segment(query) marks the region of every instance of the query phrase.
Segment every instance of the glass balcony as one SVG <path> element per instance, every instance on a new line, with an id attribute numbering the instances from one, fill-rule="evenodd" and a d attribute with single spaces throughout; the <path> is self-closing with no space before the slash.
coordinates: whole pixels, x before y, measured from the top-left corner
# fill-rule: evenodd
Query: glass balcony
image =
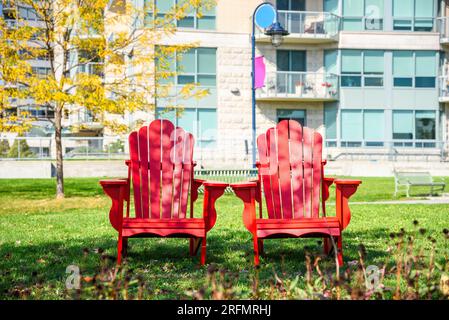
<path id="1" fill-rule="evenodd" d="M 268 73 L 266 78 L 265 87 L 256 90 L 256 98 L 261 101 L 277 101 L 281 100 L 302 101 L 335 101 L 339 99 L 339 79 L 338 75 L 326 73 L 304 72 L 283 72 L 280 71 L 272 73 Z"/>
<path id="2" fill-rule="evenodd" d="M 445 75 L 447 76 L 440 76 L 439 79 L 439 98 L 440 102 L 449 102 L 449 75 Z"/>
<path id="3" fill-rule="evenodd" d="M 278 10 L 278 20 L 285 29 L 289 31 L 290 35 L 284 38 L 284 42 L 289 43 L 319 43 L 334 42 L 338 41 L 338 37 L 340 22 L 340 17 L 328 12 L 310 12 L 288 11 Z M 265 36 L 263 30 L 259 29 L 256 32 L 256 40 L 259 42 L 267 42 L 271 41 L 270 37 Z"/>
<path id="4" fill-rule="evenodd" d="M 9 29 L 13 29 L 17 27 L 18 25 L 18 24 L 17 20 L 13 19 L 6 19 L 5 22 L 6 27 Z"/>
<path id="5" fill-rule="evenodd" d="M 6 1 L 2 1 L 2 3 L 0 5 L 1 6 L 3 11 L 14 11 L 16 10 L 16 6 L 15 1 L 7 0 Z"/>
<path id="6" fill-rule="evenodd" d="M 436 19 L 436 28 L 440 35 L 440 43 L 444 45 L 448 45 L 449 43 L 449 17 L 441 17 Z"/>

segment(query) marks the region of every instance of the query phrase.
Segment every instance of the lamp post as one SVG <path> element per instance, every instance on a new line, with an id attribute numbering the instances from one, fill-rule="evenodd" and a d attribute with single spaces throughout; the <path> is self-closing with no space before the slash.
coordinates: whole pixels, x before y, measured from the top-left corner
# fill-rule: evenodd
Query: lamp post
<path id="1" fill-rule="evenodd" d="M 256 99 L 255 76 L 255 55 L 256 43 L 255 39 L 256 17 L 262 21 L 262 25 L 258 24 L 261 27 L 265 29 L 264 34 L 271 37 L 271 42 L 274 47 L 279 47 L 283 41 L 283 37 L 289 35 L 288 31 L 284 29 L 278 21 L 277 12 L 271 3 L 267 2 L 260 3 L 254 11 L 252 18 L 252 34 L 251 38 L 252 52 L 252 124 L 252 163 L 254 168 L 256 164 Z M 265 25 L 268 20 L 269 24 Z"/>

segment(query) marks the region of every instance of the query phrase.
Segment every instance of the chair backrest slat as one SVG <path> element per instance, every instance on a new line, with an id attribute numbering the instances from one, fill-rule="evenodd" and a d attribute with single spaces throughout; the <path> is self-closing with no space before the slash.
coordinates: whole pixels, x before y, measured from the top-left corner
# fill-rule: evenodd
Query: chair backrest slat
<path id="1" fill-rule="evenodd" d="M 281 207 L 281 203 L 279 177 L 278 155 L 277 138 L 277 132 L 276 128 L 273 128 L 267 132 L 268 157 L 269 161 L 270 181 L 272 195 L 273 201 L 274 214 L 275 218 L 280 219 L 282 218 Z"/>
<path id="2" fill-rule="evenodd" d="M 320 197 L 322 182 L 322 136 L 310 128 L 302 127 L 298 122 L 290 120 L 283 120 L 274 128 L 270 128 L 266 133 L 258 136 L 258 146 L 260 162 L 259 174 L 267 205 L 268 219 L 287 219 L 318 218 L 320 209 Z"/>
<path id="3" fill-rule="evenodd" d="M 138 132 L 131 133 L 129 137 L 131 161 L 130 176 L 133 186 L 136 218 L 166 219 L 175 218 L 186 218 L 189 189 L 192 181 L 194 139 L 192 135 L 181 128 L 176 128 L 169 120 L 155 120 L 148 125 L 140 128 Z"/>
<path id="4" fill-rule="evenodd" d="M 181 206 L 179 214 L 180 219 L 186 217 L 187 206 L 188 200 L 188 195 L 190 190 L 192 173 L 193 171 L 193 163 L 191 160 L 193 156 L 193 136 L 185 135 L 184 141 L 183 160 L 182 177 L 180 206 Z"/>
<path id="5" fill-rule="evenodd" d="M 142 170 L 143 175 L 147 175 L 149 172 L 149 187 L 151 191 L 150 196 L 151 219 L 159 219 L 160 217 L 161 206 L 160 202 L 161 174 L 161 157 L 162 121 L 153 121 L 149 126 L 149 139 L 146 141 L 149 141 L 149 171 Z M 143 184 L 142 189 L 148 188 L 145 180 L 142 181 Z M 142 200 L 145 206 L 146 199 L 142 196 Z M 143 156 L 145 152 L 142 149 L 141 153 Z"/>
<path id="6" fill-rule="evenodd" d="M 280 193 L 282 213 L 282 218 L 288 219 L 292 219 L 292 198 L 291 175 L 289 143 L 289 131 L 288 122 L 283 122 L 279 124 L 277 129 L 278 145 L 278 153 L 279 173 Z"/>
<path id="7" fill-rule="evenodd" d="M 149 196 L 148 181 L 149 177 L 148 175 L 148 171 L 142 168 L 148 163 L 148 156 L 149 158 L 148 149 L 148 127 L 145 126 L 139 129 L 138 134 L 138 147 L 139 151 L 140 173 L 141 183 L 140 188 L 142 203 L 142 218 L 149 218 L 149 200 L 150 194 Z"/>
<path id="8" fill-rule="evenodd" d="M 304 195 L 303 180 L 303 166 L 302 161 L 303 157 L 302 132 L 302 127 L 296 122 L 289 122 L 290 132 L 290 147 L 291 173 L 292 196 L 293 200 L 293 218 L 300 218 L 304 217 L 304 210 L 303 199 Z"/>
<path id="9" fill-rule="evenodd" d="M 304 204 L 304 215 L 307 219 L 311 217 L 312 199 L 312 187 L 313 179 L 312 181 L 313 164 L 312 157 L 313 135 L 313 131 L 308 128 L 303 128 L 303 152 L 304 180 L 304 196 L 303 200 Z"/>
<path id="10" fill-rule="evenodd" d="M 134 199 L 136 218 L 142 218 L 143 216 L 142 206 L 141 189 L 141 185 L 140 166 L 141 166 L 139 153 L 138 142 L 138 132 L 132 132 L 129 137 L 130 153 L 131 164 L 130 162 L 131 170 L 131 178 L 133 185 Z"/>
<path id="11" fill-rule="evenodd" d="M 312 178 L 312 218 L 319 218 L 319 207 L 321 199 L 320 194 L 321 194 L 322 176 L 323 173 L 322 168 L 322 136 L 317 132 L 313 132 L 312 161 L 313 165 Z"/>
<path id="12" fill-rule="evenodd" d="M 179 218 L 180 206 L 182 190 L 181 191 L 182 179 L 183 164 L 184 142 L 185 132 L 180 128 L 176 128 L 175 135 L 175 143 L 173 153 L 174 162 L 173 179 L 173 218 Z"/>
<path id="13" fill-rule="evenodd" d="M 161 175 L 162 183 L 161 193 L 162 199 L 162 218 L 171 218 L 172 214 L 173 194 L 173 179 L 174 175 L 172 156 L 172 152 L 175 144 L 172 135 L 175 129 L 173 124 L 167 120 L 162 123 L 161 134 L 161 165 L 162 177 Z"/>
<path id="14" fill-rule="evenodd" d="M 269 165 L 268 150 L 267 135 L 263 134 L 257 138 L 259 154 L 260 166 L 258 173 L 261 181 L 262 187 L 265 191 L 265 195 L 267 210 L 269 218 L 274 218 L 274 206 L 272 193 L 271 188 L 271 176 L 269 171 L 270 169 Z"/>

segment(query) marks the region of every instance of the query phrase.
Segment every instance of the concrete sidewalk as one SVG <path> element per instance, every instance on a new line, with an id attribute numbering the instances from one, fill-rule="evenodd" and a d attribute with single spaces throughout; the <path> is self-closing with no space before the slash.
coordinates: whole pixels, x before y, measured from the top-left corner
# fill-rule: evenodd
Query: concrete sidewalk
<path id="1" fill-rule="evenodd" d="M 403 200 L 379 201 L 373 202 L 350 202 L 350 205 L 384 205 L 389 204 L 393 205 L 402 204 L 414 204 L 429 205 L 448 204 L 449 206 L 449 197 L 430 197 L 425 199 Z"/>

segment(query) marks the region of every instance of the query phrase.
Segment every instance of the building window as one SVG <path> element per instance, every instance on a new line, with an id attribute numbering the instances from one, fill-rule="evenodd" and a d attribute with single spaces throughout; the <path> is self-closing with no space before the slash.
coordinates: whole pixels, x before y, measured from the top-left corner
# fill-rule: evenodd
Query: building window
<path id="1" fill-rule="evenodd" d="M 25 7 L 19 6 L 18 9 L 18 13 L 19 17 L 25 20 L 32 21 L 43 21 L 41 16 L 37 14 L 36 10 L 34 10 L 34 8 L 29 7 Z"/>
<path id="2" fill-rule="evenodd" d="M 435 88 L 436 84 L 437 63 L 436 52 L 432 51 L 418 51 L 414 52 L 410 51 L 393 51 L 393 69 L 394 87 L 401 87 L 430 88 Z"/>
<path id="3" fill-rule="evenodd" d="M 162 47 L 159 47 L 160 52 L 160 56 L 156 58 L 156 62 L 158 70 L 157 77 L 159 84 L 167 84 L 182 85 L 195 83 L 201 86 L 210 87 L 216 87 L 216 48 L 194 48 L 182 53 L 164 53 Z"/>
<path id="4" fill-rule="evenodd" d="M 361 125 L 363 122 L 362 110 L 341 110 L 341 147 L 361 147 L 363 139 L 363 125 Z"/>
<path id="5" fill-rule="evenodd" d="M 436 84 L 436 69 L 437 71 L 436 53 L 431 51 L 417 51 L 415 54 L 415 88 L 435 88 Z"/>
<path id="6" fill-rule="evenodd" d="M 364 87 L 383 87 L 384 62 L 384 51 L 366 51 L 363 53 L 364 59 Z"/>
<path id="7" fill-rule="evenodd" d="M 348 50 L 343 50 L 341 60 L 342 64 L 341 79 L 341 87 L 382 87 L 384 82 L 384 52 L 371 50 L 370 51 Z"/>
<path id="8" fill-rule="evenodd" d="M 434 111 L 415 111 L 415 120 L 416 140 L 436 140 L 436 117 Z"/>
<path id="9" fill-rule="evenodd" d="M 433 31 L 433 24 L 435 13 L 435 0 L 393 0 L 393 29 L 399 31 L 421 31 L 428 32 Z"/>
<path id="10" fill-rule="evenodd" d="M 365 146 L 370 147 L 382 147 L 384 144 L 385 134 L 384 125 L 385 121 L 384 110 L 363 110 L 363 126 L 364 134 Z"/>
<path id="11" fill-rule="evenodd" d="M 306 74 L 304 73 L 306 70 L 306 51 L 288 50 L 277 50 L 276 54 L 277 74 L 277 87 L 279 93 L 296 93 L 296 86 L 304 86 L 306 82 Z"/>
<path id="12" fill-rule="evenodd" d="M 306 120 L 306 111 L 304 110 L 284 109 L 277 109 L 277 122 L 279 122 L 285 120 L 294 120 L 298 122 L 303 126 L 305 126 Z"/>
<path id="13" fill-rule="evenodd" d="M 341 110 L 341 147 L 380 147 L 384 146 L 385 134 L 384 125 L 385 121 L 384 110 Z"/>
<path id="14" fill-rule="evenodd" d="M 402 141 L 395 141 L 393 146 L 402 147 L 435 147 L 435 143 L 422 141 L 423 140 L 436 140 L 436 111 L 425 111 L 403 110 L 395 110 L 393 113 L 393 140 L 404 140 Z"/>
<path id="15" fill-rule="evenodd" d="M 326 146 L 329 147 L 337 147 L 337 107 L 335 106 L 326 106 L 325 104 L 324 109 L 324 120 L 325 130 Z"/>
<path id="16" fill-rule="evenodd" d="M 39 119 L 53 119 L 54 117 L 54 112 L 53 108 L 47 106 L 39 105 L 29 105 L 27 106 L 22 106 L 18 107 L 18 113 L 27 113 L 29 117 Z"/>
<path id="17" fill-rule="evenodd" d="M 194 134 L 197 145 L 201 148 L 211 148 L 215 146 L 217 134 L 217 118 L 216 107 L 217 103 L 216 90 L 216 48 L 195 48 L 185 52 L 166 57 L 163 61 L 164 67 L 162 72 L 170 76 L 157 76 L 160 85 L 174 86 L 170 93 L 166 96 L 159 96 L 156 102 L 157 108 L 155 117 L 169 119 L 175 124 Z M 209 89 L 209 95 L 200 99 L 193 97 L 184 99 L 180 93 L 182 86 L 193 83 L 197 84 L 202 89 Z M 157 59 L 157 64 L 162 63 Z M 181 104 L 184 108 L 178 108 Z"/>
<path id="18" fill-rule="evenodd" d="M 291 72 L 302 72 L 306 71 L 306 51 L 288 50 L 276 50 L 276 62 L 278 71 Z"/>
<path id="19" fill-rule="evenodd" d="M 36 78 L 43 79 L 47 78 L 51 73 L 51 68 L 47 67 L 32 67 L 32 73 Z"/>
<path id="20" fill-rule="evenodd" d="M 350 31 L 375 30 L 383 30 L 383 22 L 384 4 L 384 0 L 344 0 L 343 5 L 343 30 Z"/>
<path id="21" fill-rule="evenodd" d="M 414 126 L 413 111 L 406 111 L 400 110 L 402 111 L 393 111 L 393 139 L 398 140 L 413 140 L 414 136 Z"/>
<path id="22" fill-rule="evenodd" d="M 294 11 L 304 11 L 306 10 L 305 6 L 306 2 L 306 0 L 276 0 L 277 10 Z"/>
<path id="23" fill-rule="evenodd" d="M 217 118 L 216 109 L 200 108 L 186 108 L 182 110 L 173 109 L 156 108 L 156 117 L 159 119 L 166 119 L 171 121 L 176 126 L 182 127 L 184 130 L 193 134 L 195 139 L 196 145 L 201 148 L 212 148 L 216 146 L 217 134 Z"/>
<path id="24" fill-rule="evenodd" d="M 92 75 L 96 75 L 100 77 L 104 77 L 104 67 L 103 60 L 95 50 L 78 50 L 78 64 L 77 73 L 84 73 Z"/>
<path id="25" fill-rule="evenodd" d="M 175 23 L 178 28 L 183 28 L 203 30 L 215 30 L 216 26 L 216 16 L 215 7 L 208 10 L 204 8 L 200 10 L 192 9 L 186 13 L 185 17 L 179 20 L 173 19 L 173 23 Z M 144 22 L 145 27 L 152 26 L 154 22 L 154 15 L 153 8 L 156 8 L 156 19 L 160 19 L 160 21 L 165 21 L 165 19 L 173 13 L 173 8 L 177 5 L 182 5 L 186 0 L 144 0 L 145 15 Z"/>

